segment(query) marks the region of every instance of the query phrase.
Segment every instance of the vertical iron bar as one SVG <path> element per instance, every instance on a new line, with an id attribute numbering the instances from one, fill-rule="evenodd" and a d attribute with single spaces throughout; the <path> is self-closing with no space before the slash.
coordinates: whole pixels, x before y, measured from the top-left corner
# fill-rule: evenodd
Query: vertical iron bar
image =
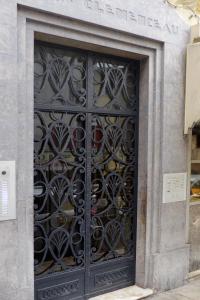
<path id="1" fill-rule="evenodd" d="M 86 220 L 85 237 L 85 265 L 86 263 L 85 270 L 85 292 L 86 298 L 87 300 L 87 295 L 89 294 L 90 288 L 90 264 L 91 242 L 90 232 L 91 216 L 91 163 L 91 142 L 92 138 L 91 134 L 92 128 L 91 124 L 92 114 L 87 112 L 86 117 L 86 136 L 87 134 L 86 141 L 86 193 L 85 216 Z M 90 107 L 92 102 L 93 92 L 93 68 L 92 59 L 90 55 L 88 55 L 87 70 L 87 103 L 88 107 Z"/>
<path id="2" fill-rule="evenodd" d="M 136 82 L 137 80 L 136 88 L 137 86 L 136 97 L 137 104 L 136 109 L 137 114 L 136 119 L 136 129 L 135 127 L 136 133 L 135 149 L 136 153 L 136 169 L 135 176 L 134 180 L 135 192 L 133 199 L 134 203 L 134 212 L 133 229 L 133 234 L 134 254 L 133 252 L 134 260 L 133 266 L 134 270 L 133 272 L 134 278 L 134 282 L 135 284 L 136 274 L 136 260 L 137 240 L 137 222 L 138 198 L 138 164 L 139 144 L 139 89 L 140 69 L 140 64 L 139 62 L 135 62 L 137 65 L 137 77 Z"/>

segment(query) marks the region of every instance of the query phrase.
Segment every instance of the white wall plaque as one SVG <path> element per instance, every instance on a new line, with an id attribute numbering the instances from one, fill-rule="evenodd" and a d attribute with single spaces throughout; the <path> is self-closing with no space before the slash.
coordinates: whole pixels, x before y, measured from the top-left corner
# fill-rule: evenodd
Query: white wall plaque
<path id="1" fill-rule="evenodd" d="M 174 173 L 170 174 L 164 174 L 163 179 L 163 203 L 177 202 L 181 201 L 185 201 L 187 196 L 186 190 L 187 188 L 187 174 L 185 173 Z"/>
<path id="2" fill-rule="evenodd" d="M 2 221 L 16 219 L 16 191 L 15 193 L 16 188 L 15 169 L 15 161 L 0 161 L 0 221 Z"/>

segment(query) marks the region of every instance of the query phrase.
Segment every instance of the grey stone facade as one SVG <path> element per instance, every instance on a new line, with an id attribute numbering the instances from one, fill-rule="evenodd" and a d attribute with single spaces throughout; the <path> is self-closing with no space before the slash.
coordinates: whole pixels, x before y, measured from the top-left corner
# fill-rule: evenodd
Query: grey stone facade
<path id="1" fill-rule="evenodd" d="M 142 0 L 136 1 L 108 0 L 102 1 L 82 0 L 0 0 L 0 160 L 15 160 L 17 168 L 17 219 L 13 221 L 0 222 L 0 300 L 33 300 L 34 287 L 33 268 L 33 134 L 33 54 L 34 38 L 50 41 L 66 45 L 78 46 L 84 49 L 130 57 L 135 57 L 141 59 L 140 110 L 139 176 L 137 258 L 136 280 L 138 285 L 159 290 L 165 290 L 177 287 L 184 283 L 187 277 L 189 266 L 189 246 L 187 242 L 187 205 L 186 201 L 168 203 L 162 203 L 162 179 L 164 173 L 174 173 L 187 172 L 187 139 L 183 136 L 184 104 L 185 62 L 186 46 L 189 40 L 189 28 L 178 16 L 175 10 L 170 7 L 162 0 Z"/>

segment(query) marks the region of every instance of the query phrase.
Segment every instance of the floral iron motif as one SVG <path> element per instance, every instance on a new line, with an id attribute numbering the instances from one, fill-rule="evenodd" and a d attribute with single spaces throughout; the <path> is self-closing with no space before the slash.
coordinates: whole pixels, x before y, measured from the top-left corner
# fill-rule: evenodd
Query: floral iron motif
<path id="1" fill-rule="evenodd" d="M 139 66 L 138 62 L 125 59 L 110 57 L 63 47 L 48 44 L 39 42 L 35 46 L 34 131 L 34 257 L 36 296 L 36 300 L 49 299 L 54 300 L 58 298 L 75 299 L 81 299 L 102 290 L 103 286 L 112 288 L 122 282 L 124 286 L 134 281 L 133 270 L 131 266 L 134 261 L 135 248 L 137 188 L 137 160 L 138 106 Z"/>

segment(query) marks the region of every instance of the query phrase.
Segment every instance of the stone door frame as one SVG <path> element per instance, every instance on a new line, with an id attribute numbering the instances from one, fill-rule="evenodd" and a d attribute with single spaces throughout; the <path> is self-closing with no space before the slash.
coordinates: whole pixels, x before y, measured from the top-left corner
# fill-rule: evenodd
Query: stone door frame
<path id="1" fill-rule="evenodd" d="M 145 287 L 154 288 L 154 275 L 155 255 L 160 252 L 160 211 L 162 195 L 162 151 L 162 130 L 163 110 L 162 99 L 163 81 L 164 47 L 163 43 L 116 30 L 97 25 L 90 25 L 89 23 L 65 17 L 18 5 L 18 104 L 18 159 L 17 176 L 20 182 L 17 192 L 17 199 L 22 199 L 24 204 L 23 210 L 18 204 L 17 211 L 20 221 L 18 226 L 21 233 L 24 254 L 22 263 L 26 264 L 26 271 L 27 285 L 32 287 L 32 296 L 34 292 L 33 251 L 33 129 L 33 98 L 34 90 L 33 85 L 34 43 L 35 39 L 99 52 L 109 54 L 141 60 L 140 83 L 139 129 L 138 194 L 137 249 L 136 260 L 136 284 Z"/>

